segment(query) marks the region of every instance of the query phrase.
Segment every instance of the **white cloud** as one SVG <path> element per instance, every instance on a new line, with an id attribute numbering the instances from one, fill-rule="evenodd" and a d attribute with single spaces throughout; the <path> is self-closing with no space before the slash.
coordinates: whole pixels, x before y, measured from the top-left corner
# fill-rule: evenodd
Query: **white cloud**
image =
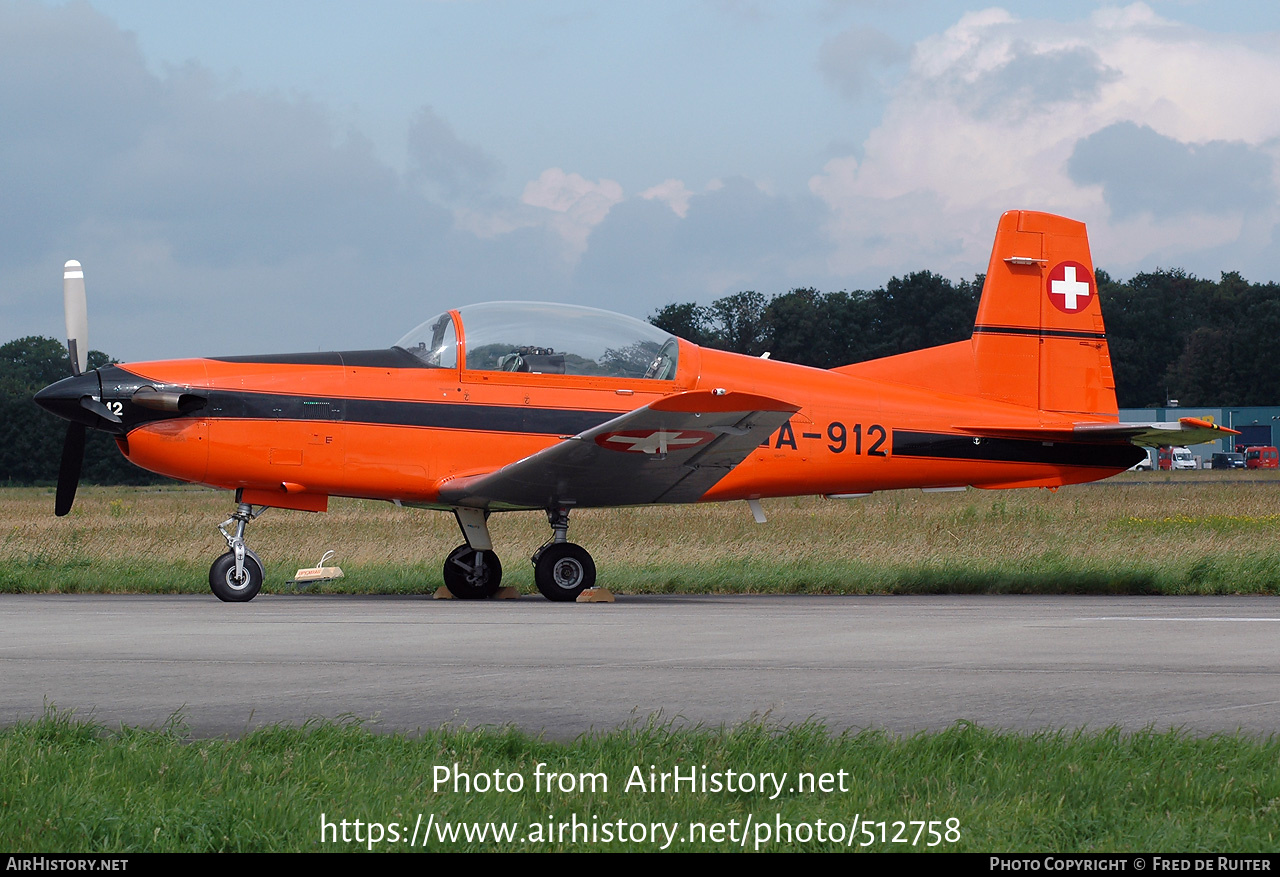
<path id="1" fill-rule="evenodd" d="M 640 193 L 640 197 L 647 200 L 657 200 L 667 204 L 678 217 L 685 218 L 688 214 L 690 199 L 693 194 L 681 180 L 669 179 Z"/>
<path id="2" fill-rule="evenodd" d="M 1141 217 L 1133 210 L 1114 212 L 1101 186 L 1071 178 L 1067 165 L 1080 141 L 1121 122 L 1141 126 L 1188 147 L 1223 141 L 1248 147 L 1250 156 L 1270 156 L 1267 146 L 1280 137 L 1280 37 L 1212 34 L 1162 19 L 1143 3 L 1137 3 L 1074 22 L 1019 20 L 1000 8 L 967 14 L 950 29 L 916 44 L 908 74 L 896 89 L 882 121 L 865 143 L 862 157 L 832 159 L 809 185 L 831 210 L 828 231 L 838 245 L 831 267 L 851 272 L 876 263 L 895 271 L 900 266 L 934 264 L 945 270 L 984 268 L 996 219 L 1003 210 L 1020 207 L 1064 213 L 1089 222 L 1096 260 L 1131 265 L 1153 255 L 1161 239 L 1203 249 L 1241 226 L 1243 212 L 1252 210 L 1252 221 L 1274 225 L 1280 218 L 1274 194 L 1261 209 L 1256 202 L 1211 218 L 1192 209 L 1175 217 Z M 926 216 L 886 208 L 914 201 L 934 206 Z M 1200 156 L 1236 154 L 1240 151 L 1216 147 L 1195 152 Z M 951 266 L 920 257 L 953 253 Z M 900 249 L 912 243 L 923 248 L 912 255 Z"/>
<path id="3" fill-rule="evenodd" d="M 575 261 L 585 252 L 590 231 L 606 218 L 612 207 L 623 199 L 623 188 L 616 181 L 605 179 L 592 182 L 576 173 L 565 173 L 561 168 L 550 168 L 525 186 L 521 199 L 523 204 L 551 211 L 554 215 L 548 219 L 548 223 L 566 243 L 571 261 Z"/>

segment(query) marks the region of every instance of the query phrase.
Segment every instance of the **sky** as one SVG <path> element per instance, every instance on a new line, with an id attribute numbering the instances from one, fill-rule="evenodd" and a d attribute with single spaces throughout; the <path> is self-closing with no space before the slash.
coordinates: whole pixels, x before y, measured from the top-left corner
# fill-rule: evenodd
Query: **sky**
<path id="1" fill-rule="evenodd" d="M 1095 263 L 1119 278 L 1164 266 L 1211 278 L 1234 269 L 1252 281 L 1280 280 L 1280 5 L 1271 0 L 968 4 L 951 0 L 647 0 L 643 3 L 471 0 L 190 2 L 186 0 L 0 0 L 0 342 L 31 334 L 62 337 L 61 266 L 69 258 L 85 265 L 92 346 L 123 360 L 384 347 L 440 311 L 469 303 L 511 299 L 580 302 L 645 318 L 667 303 L 711 300 L 749 288 L 770 295 L 805 285 L 828 291 L 877 288 L 891 277 L 926 268 L 956 280 L 984 271 L 999 214 L 1017 208 L 1055 212 L 1087 222 Z"/>

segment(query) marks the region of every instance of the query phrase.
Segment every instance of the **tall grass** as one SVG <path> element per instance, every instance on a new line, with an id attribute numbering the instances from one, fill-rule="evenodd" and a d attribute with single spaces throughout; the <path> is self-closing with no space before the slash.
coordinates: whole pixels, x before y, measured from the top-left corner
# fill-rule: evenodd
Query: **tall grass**
<path id="1" fill-rule="evenodd" d="M 757 526 L 743 503 L 576 511 L 570 537 L 594 553 L 601 582 L 623 593 L 723 592 L 922 593 L 1279 593 L 1280 574 L 1280 481 L 1273 474 L 1205 472 L 1118 477 L 1107 483 L 1059 489 L 930 494 L 902 490 L 849 501 L 807 498 L 764 501 L 769 523 Z M 232 511 L 230 494 L 195 488 L 84 488 L 70 517 L 53 518 L 51 489 L 0 489 L 0 591 L 203 592 L 211 560 L 227 549 L 214 527 Z M 327 515 L 271 510 L 249 527 L 249 542 L 267 564 L 268 592 L 291 592 L 291 574 L 333 548 L 347 578 L 307 592 L 425 593 L 439 587 L 442 558 L 461 540 L 453 516 L 370 501 L 334 499 Z M 541 513 L 495 514 L 490 523 L 507 584 L 533 591 L 529 555 L 550 533 Z"/>

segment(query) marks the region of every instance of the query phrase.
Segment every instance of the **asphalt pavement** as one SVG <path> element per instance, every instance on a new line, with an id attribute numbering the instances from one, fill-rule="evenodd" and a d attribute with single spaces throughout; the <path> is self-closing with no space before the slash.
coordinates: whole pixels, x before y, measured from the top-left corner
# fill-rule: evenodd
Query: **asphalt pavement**
<path id="1" fill-rule="evenodd" d="M 221 604 L 211 596 L 1 595 L 0 724 L 31 718 L 50 706 L 107 724 L 159 726 L 177 712 L 197 736 L 236 735 L 263 724 L 355 715 L 374 729 L 410 731 L 452 725 L 509 725 L 561 740 L 658 716 L 676 724 L 718 726 L 758 719 L 779 725 L 818 720 L 834 730 L 871 727 L 906 733 L 968 721 L 1004 730 L 1180 728 L 1195 734 L 1242 730 L 1263 735 L 1280 731 L 1280 600 L 1262 597 L 830 596 L 622 596 L 613 604 L 552 604 L 538 597 L 477 603 L 413 597 L 261 596 L 246 605 Z"/>

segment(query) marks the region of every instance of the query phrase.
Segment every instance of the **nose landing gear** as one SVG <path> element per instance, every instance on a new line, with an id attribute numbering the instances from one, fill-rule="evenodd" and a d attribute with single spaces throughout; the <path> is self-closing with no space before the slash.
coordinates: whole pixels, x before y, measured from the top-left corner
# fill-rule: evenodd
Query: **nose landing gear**
<path id="1" fill-rule="evenodd" d="M 238 501 L 237 511 L 218 527 L 230 550 L 215 560 L 210 569 L 209 579 L 212 592 L 223 602 L 246 602 L 251 600 L 260 592 L 264 579 L 264 567 L 257 555 L 246 546 L 244 537 L 247 524 L 265 511 L 267 507 L 261 507 L 255 512 L 252 505 Z M 234 525 L 234 530 L 229 533 L 227 528 Z"/>

